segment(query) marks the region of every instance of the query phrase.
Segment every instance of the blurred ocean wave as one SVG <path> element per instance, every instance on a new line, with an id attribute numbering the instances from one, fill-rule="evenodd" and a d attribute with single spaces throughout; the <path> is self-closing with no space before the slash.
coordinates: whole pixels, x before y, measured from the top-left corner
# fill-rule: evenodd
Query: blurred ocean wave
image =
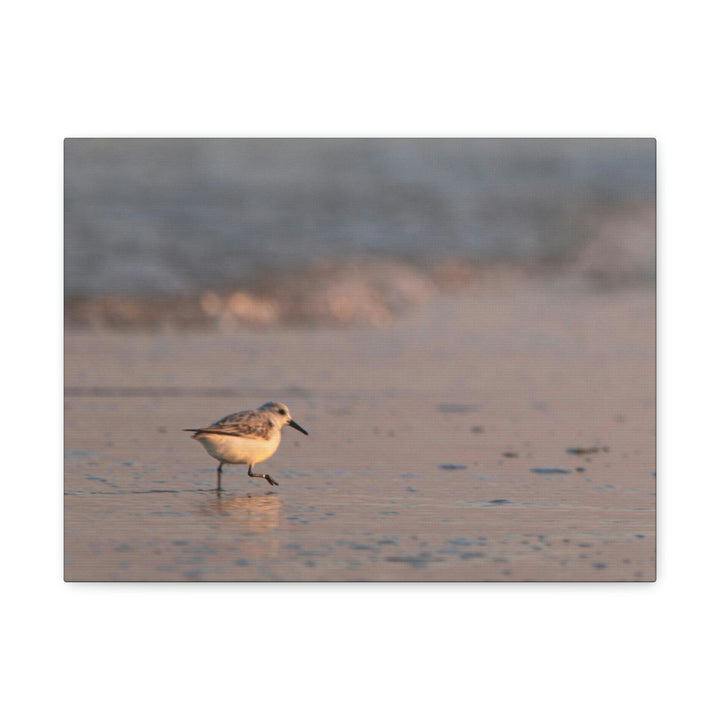
<path id="1" fill-rule="evenodd" d="M 544 140 L 420 139 L 70 139 L 65 145 L 65 285 L 67 318 L 81 323 L 108 316 L 121 325 L 171 316 L 192 325 L 228 314 L 254 324 L 301 320 L 369 321 L 381 325 L 386 315 L 476 273 L 495 264 L 577 273 L 601 283 L 655 282 L 655 141 L 646 139 Z"/>

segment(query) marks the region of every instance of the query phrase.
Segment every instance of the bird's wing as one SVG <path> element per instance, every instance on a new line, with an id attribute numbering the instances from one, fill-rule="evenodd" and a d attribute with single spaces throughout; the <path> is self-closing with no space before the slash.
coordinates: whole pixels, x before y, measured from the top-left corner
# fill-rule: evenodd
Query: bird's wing
<path id="1" fill-rule="evenodd" d="M 266 415 L 253 410 L 235 413 L 227 416 L 205 428 L 199 429 L 195 432 L 223 434 L 235 436 L 268 439 L 274 427 L 271 421 Z"/>

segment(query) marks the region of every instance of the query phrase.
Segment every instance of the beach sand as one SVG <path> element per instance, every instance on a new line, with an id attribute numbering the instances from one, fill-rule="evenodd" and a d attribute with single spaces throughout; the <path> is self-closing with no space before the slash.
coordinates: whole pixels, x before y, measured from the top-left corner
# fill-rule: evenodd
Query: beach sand
<path id="1" fill-rule="evenodd" d="M 232 329 L 225 332 L 123 332 L 67 329 L 65 353 L 65 580 L 73 581 L 651 581 L 655 579 L 655 289 L 638 287 L 602 291 L 565 280 L 498 278 L 465 291 L 437 296 L 385 327 Z M 225 466 L 223 494 L 214 493 L 216 462 L 181 428 L 205 425 L 233 411 L 259 406 L 270 399 L 286 403 L 310 437 L 285 428 L 279 452 L 255 470 L 273 475 L 280 487 L 247 477 L 245 466 Z"/>

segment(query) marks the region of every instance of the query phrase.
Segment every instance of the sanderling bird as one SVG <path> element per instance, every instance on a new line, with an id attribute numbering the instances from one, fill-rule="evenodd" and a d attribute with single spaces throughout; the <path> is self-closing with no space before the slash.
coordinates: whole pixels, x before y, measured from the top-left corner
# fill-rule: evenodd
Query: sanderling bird
<path id="1" fill-rule="evenodd" d="M 184 429 L 194 433 L 193 438 L 199 441 L 210 455 L 220 461 L 217 471 L 217 491 L 222 491 L 221 482 L 222 468 L 224 464 L 248 464 L 248 476 L 265 478 L 270 485 L 276 486 L 279 484 L 267 474 L 253 474 L 253 466 L 271 457 L 276 451 L 280 443 L 282 428 L 287 424 L 306 435 L 310 434 L 293 420 L 286 405 L 274 402 L 267 402 L 256 410 L 246 410 L 229 415 L 207 427 L 196 429 Z"/>

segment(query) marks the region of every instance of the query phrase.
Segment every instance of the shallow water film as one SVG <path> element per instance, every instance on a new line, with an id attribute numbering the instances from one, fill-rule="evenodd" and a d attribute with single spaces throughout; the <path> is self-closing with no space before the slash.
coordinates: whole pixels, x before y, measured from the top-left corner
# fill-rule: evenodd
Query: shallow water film
<path id="1" fill-rule="evenodd" d="M 69 331 L 66 336 L 65 451 L 65 578 L 72 581 L 649 581 L 655 580 L 655 447 L 654 290 L 633 288 L 609 293 L 544 282 L 493 285 L 435 299 L 388 327 L 240 329 L 229 333 L 128 333 Z M 231 412 L 256 407 L 270 399 L 286 403 L 309 437 L 285 427 L 279 452 L 254 470 L 271 474 L 279 488 L 249 477 L 245 466 L 225 466 L 222 493 L 215 493 L 215 461 L 181 429 L 209 423 Z"/>

